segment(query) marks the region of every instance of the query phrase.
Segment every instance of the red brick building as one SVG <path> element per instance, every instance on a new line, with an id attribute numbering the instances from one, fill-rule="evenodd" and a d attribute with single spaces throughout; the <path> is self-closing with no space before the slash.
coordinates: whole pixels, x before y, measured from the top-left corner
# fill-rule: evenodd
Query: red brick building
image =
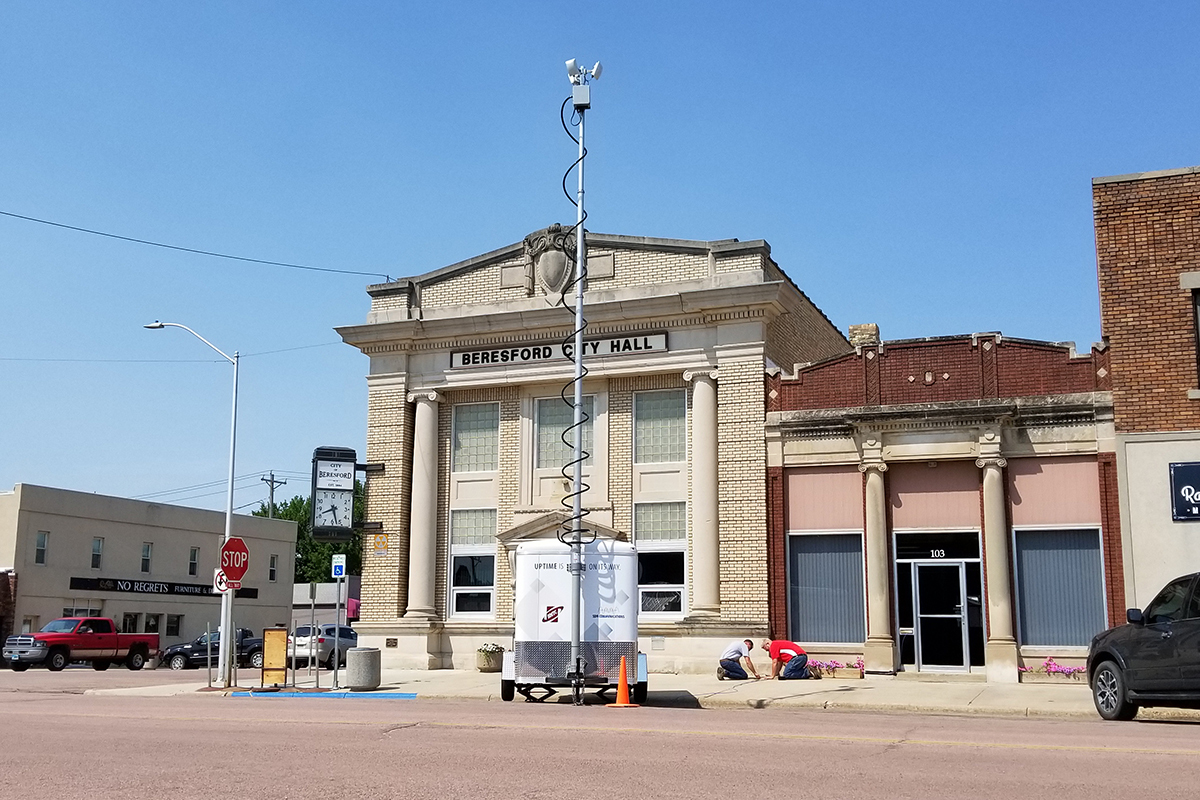
<path id="1" fill-rule="evenodd" d="M 1200 289 L 1200 166 L 1180 169 L 1097 178 L 1092 181 L 1102 332 L 1110 347 L 1117 463 L 1126 557 L 1125 572 L 1131 606 L 1145 606 L 1168 580 L 1200 568 L 1200 507 L 1190 501 L 1200 486 L 1200 376 L 1198 372 L 1197 302 Z"/>
<path id="2" fill-rule="evenodd" d="M 851 328 L 855 351 L 799 368 L 794 376 L 770 375 L 767 384 L 770 621 L 773 635 L 794 639 L 819 656 L 864 657 L 868 672 L 920 671 L 985 673 L 989 681 L 1017 681 L 1019 665 L 1047 658 L 1082 658 L 1092 634 L 1124 614 L 1122 546 L 1115 488 L 1109 351 L 1101 346 L 1083 356 L 1066 344 L 1007 338 L 997 333 L 882 342 L 874 325 Z"/>

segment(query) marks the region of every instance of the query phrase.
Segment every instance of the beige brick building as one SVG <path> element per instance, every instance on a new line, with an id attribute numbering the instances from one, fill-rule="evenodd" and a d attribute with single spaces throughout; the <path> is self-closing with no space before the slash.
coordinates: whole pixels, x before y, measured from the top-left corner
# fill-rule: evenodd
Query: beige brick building
<path id="1" fill-rule="evenodd" d="M 709 670 L 727 640 L 769 630 L 764 383 L 767 371 L 850 351 L 849 342 L 774 263 L 766 241 L 694 241 L 588 234 L 585 407 L 591 420 L 585 432 L 588 527 L 638 544 L 641 648 L 657 671 Z M 562 502 L 570 487 L 560 472 L 570 455 L 560 438 L 572 411 L 559 397 L 574 373 L 561 345 L 574 329 L 572 312 L 558 304 L 576 247 L 570 229 L 551 226 L 507 247 L 412 278 L 368 287 L 372 305 L 365 324 L 338 328 L 344 340 L 369 356 L 367 460 L 386 465 L 368 486 L 367 519 L 383 524 L 389 546 L 364 552 L 360 643 L 382 648 L 386 665 L 428 669 L 471 666 L 480 643 L 507 643 L 513 628 L 511 554 L 519 541 L 555 536 L 565 515 Z"/>

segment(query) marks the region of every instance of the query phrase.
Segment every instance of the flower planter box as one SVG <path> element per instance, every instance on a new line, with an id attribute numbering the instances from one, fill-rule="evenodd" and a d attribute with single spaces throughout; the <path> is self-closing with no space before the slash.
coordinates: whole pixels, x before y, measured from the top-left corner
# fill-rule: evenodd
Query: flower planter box
<path id="1" fill-rule="evenodd" d="M 1078 673 L 1069 676 L 1061 674 L 1048 674 L 1040 672 L 1031 672 L 1026 672 L 1020 673 L 1019 679 L 1021 683 L 1038 684 L 1081 685 L 1086 685 L 1086 680 L 1083 673 Z"/>

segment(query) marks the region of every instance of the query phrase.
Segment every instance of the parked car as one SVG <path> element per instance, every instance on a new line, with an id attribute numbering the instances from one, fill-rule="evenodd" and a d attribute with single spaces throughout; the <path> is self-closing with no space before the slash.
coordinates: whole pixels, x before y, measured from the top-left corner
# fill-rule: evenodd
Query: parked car
<path id="1" fill-rule="evenodd" d="M 31 665 L 45 664 L 50 671 L 60 671 L 73 661 L 90 662 L 96 671 L 106 670 L 112 663 L 123 663 L 131 670 L 140 670 L 150 658 L 158 653 L 159 637 L 157 633 L 120 633 L 112 619 L 98 617 L 68 617 L 49 622 L 37 633 L 8 636 L 2 651 L 2 659 L 15 671 L 26 671 Z"/>
<path id="2" fill-rule="evenodd" d="M 206 632 L 190 642 L 173 645 L 162 653 L 161 663 L 173 670 L 203 667 L 207 665 L 211 654 L 211 664 L 216 667 L 219 655 L 220 631 L 213 631 L 210 642 Z M 251 629 L 239 628 L 237 632 L 237 663 L 241 666 L 262 667 L 263 641 L 261 637 L 255 637 Z"/>
<path id="3" fill-rule="evenodd" d="M 1089 681 L 1097 711 L 1106 720 L 1130 720 L 1136 715 L 1140 707 L 1165 706 L 1200 709 L 1200 572 L 1174 579 L 1142 610 L 1134 608 L 1127 611 L 1127 624 L 1100 633 L 1091 641 L 1087 665 Z"/>
<path id="4" fill-rule="evenodd" d="M 298 626 L 294 635 L 288 637 L 289 656 L 301 664 L 307 664 L 311 654 L 315 654 L 315 661 L 331 670 L 334 666 L 335 632 L 338 637 L 338 662 L 344 666 L 346 659 L 346 652 L 353 647 L 357 647 L 357 633 L 348 626 L 340 626 L 333 624 L 317 625 L 315 638 L 311 626 Z"/>

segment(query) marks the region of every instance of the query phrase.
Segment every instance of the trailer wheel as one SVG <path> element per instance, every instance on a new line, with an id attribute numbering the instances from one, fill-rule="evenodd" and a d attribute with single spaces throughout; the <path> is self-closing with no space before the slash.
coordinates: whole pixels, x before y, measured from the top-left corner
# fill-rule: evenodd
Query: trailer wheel
<path id="1" fill-rule="evenodd" d="M 515 694 L 515 680 L 501 680 L 501 699 L 506 702 L 510 702 L 514 700 Z"/>
<path id="2" fill-rule="evenodd" d="M 632 702 L 636 704 L 644 704 L 646 700 L 648 691 L 648 682 L 639 682 L 634 685 L 632 695 Z"/>

